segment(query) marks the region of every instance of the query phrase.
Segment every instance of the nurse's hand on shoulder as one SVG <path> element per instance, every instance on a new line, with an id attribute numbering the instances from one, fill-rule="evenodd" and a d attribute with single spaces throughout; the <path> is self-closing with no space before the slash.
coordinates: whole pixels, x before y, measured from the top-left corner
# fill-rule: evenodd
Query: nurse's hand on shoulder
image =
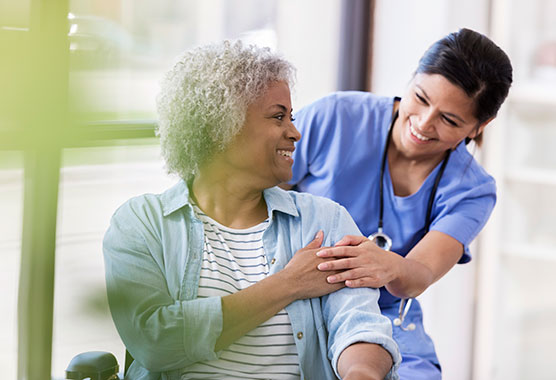
<path id="1" fill-rule="evenodd" d="M 369 287 L 378 288 L 384 286 L 397 278 L 399 275 L 398 267 L 403 263 L 398 262 L 403 259 L 397 254 L 383 250 L 370 240 L 362 236 L 347 235 L 337 242 L 334 247 L 320 249 L 316 254 L 322 258 L 335 258 L 336 260 L 323 262 L 317 266 L 320 271 L 340 271 L 340 272 L 329 274 L 326 280 L 330 283 L 339 283 L 344 282 L 347 287 Z"/>

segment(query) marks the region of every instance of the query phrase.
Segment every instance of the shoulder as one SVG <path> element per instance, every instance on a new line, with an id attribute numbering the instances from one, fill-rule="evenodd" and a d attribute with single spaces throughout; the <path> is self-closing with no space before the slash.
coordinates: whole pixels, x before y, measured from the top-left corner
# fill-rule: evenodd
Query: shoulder
<path id="1" fill-rule="evenodd" d="M 118 207 L 113 216 L 113 219 L 125 220 L 128 219 L 145 217 L 150 214 L 162 214 L 162 205 L 160 201 L 160 194 L 143 194 L 131 198 Z"/>
<path id="2" fill-rule="evenodd" d="M 310 215 L 313 217 L 325 215 L 336 212 L 344 208 L 337 203 L 327 198 L 304 192 L 300 192 L 292 190 L 285 190 L 279 187 L 275 186 L 264 191 L 264 197 L 270 212 L 277 211 L 296 217 L 305 217 Z"/>
<path id="3" fill-rule="evenodd" d="M 142 223 L 149 221 L 154 222 L 172 213 L 182 207 L 188 204 L 188 194 L 186 185 L 182 180 L 164 192 L 158 194 L 148 193 L 136 196 L 131 198 L 122 204 L 115 212 L 112 218 L 113 221 L 138 224 L 142 221 Z"/>
<path id="4" fill-rule="evenodd" d="M 299 192 L 291 190 L 287 192 L 288 196 L 292 199 L 297 209 L 300 214 L 314 213 L 327 215 L 331 213 L 338 212 L 344 208 L 336 202 L 324 197 L 304 192 Z"/>
<path id="5" fill-rule="evenodd" d="M 495 179 L 485 170 L 468 150 L 464 143 L 461 143 L 451 154 L 448 165 L 450 165 L 449 176 L 451 185 L 458 188 L 481 188 L 485 191 L 495 193 L 496 191 L 496 186 Z"/>
<path id="6" fill-rule="evenodd" d="M 437 207 L 442 210 L 441 214 L 446 215 L 452 215 L 459 214 L 461 217 L 466 215 L 473 219 L 486 221 L 496 202 L 496 184 L 495 180 L 477 161 L 467 150 L 464 144 L 458 147 L 451 155 L 437 194 Z M 461 224 L 456 228 L 464 228 Z"/>
<path id="7" fill-rule="evenodd" d="M 319 99 L 305 107 L 301 110 L 306 112 L 318 110 L 346 110 L 356 109 L 358 113 L 362 111 L 359 107 L 364 107 L 365 110 L 372 110 L 376 111 L 387 110 L 392 110 L 393 98 L 381 96 L 369 92 L 355 91 L 339 91 L 330 94 Z"/>
<path id="8" fill-rule="evenodd" d="M 309 237 L 307 242 L 311 240 L 318 230 L 323 230 L 327 239 L 327 244 L 333 244 L 344 236 L 350 234 L 359 235 L 360 232 L 352 218 L 346 209 L 338 203 L 330 199 L 308 193 L 293 191 L 285 191 L 280 189 L 294 203 L 297 214 L 291 220 L 292 223 L 299 224 L 306 238 Z"/>
<path id="9" fill-rule="evenodd" d="M 361 134 L 375 133 L 376 129 L 381 129 L 384 125 L 388 125 L 391 120 L 394 98 L 390 97 L 379 96 L 368 92 L 344 91 L 330 94 L 303 108 L 295 115 L 297 120 L 295 124 L 302 134 L 301 144 L 313 144 L 315 139 L 325 141 L 330 140 L 334 144 L 342 142 L 349 143 L 357 136 L 364 138 Z"/>
<path id="10" fill-rule="evenodd" d="M 114 244 L 114 238 L 119 244 L 123 241 L 129 241 L 135 239 L 132 237 L 158 235 L 158 231 L 161 231 L 163 213 L 159 195 L 155 194 L 143 194 L 132 198 L 123 203 L 114 213 L 110 221 L 110 225 L 104 237 L 104 246 Z"/>

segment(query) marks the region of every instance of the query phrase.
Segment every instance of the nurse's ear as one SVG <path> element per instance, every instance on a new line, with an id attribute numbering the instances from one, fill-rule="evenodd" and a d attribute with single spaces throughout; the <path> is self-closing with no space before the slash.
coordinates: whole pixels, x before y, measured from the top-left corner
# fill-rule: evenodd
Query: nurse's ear
<path id="1" fill-rule="evenodd" d="M 476 138 L 477 136 L 481 135 L 485 128 L 495 117 L 496 116 L 492 116 L 492 117 L 481 123 L 475 128 L 473 129 L 467 137 L 467 139 L 471 140 Z"/>

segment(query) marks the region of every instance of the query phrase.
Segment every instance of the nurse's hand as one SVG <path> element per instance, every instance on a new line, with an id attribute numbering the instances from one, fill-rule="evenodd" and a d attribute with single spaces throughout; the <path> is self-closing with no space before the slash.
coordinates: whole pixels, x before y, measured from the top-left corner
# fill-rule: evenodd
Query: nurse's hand
<path id="1" fill-rule="evenodd" d="M 280 275 L 284 276 L 283 284 L 294 292 L 295 299 L 304 299 L 318 297 L 331 293 L 344 287 L 346 285 L 340 282 L 332 283 L 326 280 L 330 274 L 317 270 L 318 265 L 334 259 L 328 258 L 321 258 L 316 255 L 317 251 L 321 250 L 324 236 L 323 232 L 319 231 L 314 239 L 305 247 L 297 251 L 289 262 L 285 266 Z"/>
<path id="2" fill-rule="evenodd" d="M 322 271 L 341 271 L 337 273 L 330 274 L 327 278 L 328 283 L 344 283 L 349 287 L 369 287 L 378 288 L 384 286 L 394 280 L 399 276 L 398 268 L 403 264 L 399 261 L 404 259 L 395 253 L 383 250 L 370 240 L 362 236 L 347 235 L 337 242 L 334 247 L 326 248 L 320 250 L 316 253 L 318 257 L 325 258 L 336 258 L 336 260 L 324 262 L 318 265 L 318 269 Z"/>

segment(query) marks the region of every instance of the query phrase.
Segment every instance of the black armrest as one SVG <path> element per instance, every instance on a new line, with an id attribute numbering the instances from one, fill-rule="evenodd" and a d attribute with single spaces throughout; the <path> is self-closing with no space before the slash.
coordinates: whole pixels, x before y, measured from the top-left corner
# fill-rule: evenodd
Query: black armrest
<path id="1" fill-rule="evenodd" d="M 86 352 L 76 355 L 69 364 L 66 370 L 66 375 L 67 379 L 71 379 L 80 380 L 89 378 L 92 380 L 114 380 L 119 379 L 118 374 L 119 367 L 116 359 L 113 354 L 108 352 L 93 351 L 89 352 Z"/>

